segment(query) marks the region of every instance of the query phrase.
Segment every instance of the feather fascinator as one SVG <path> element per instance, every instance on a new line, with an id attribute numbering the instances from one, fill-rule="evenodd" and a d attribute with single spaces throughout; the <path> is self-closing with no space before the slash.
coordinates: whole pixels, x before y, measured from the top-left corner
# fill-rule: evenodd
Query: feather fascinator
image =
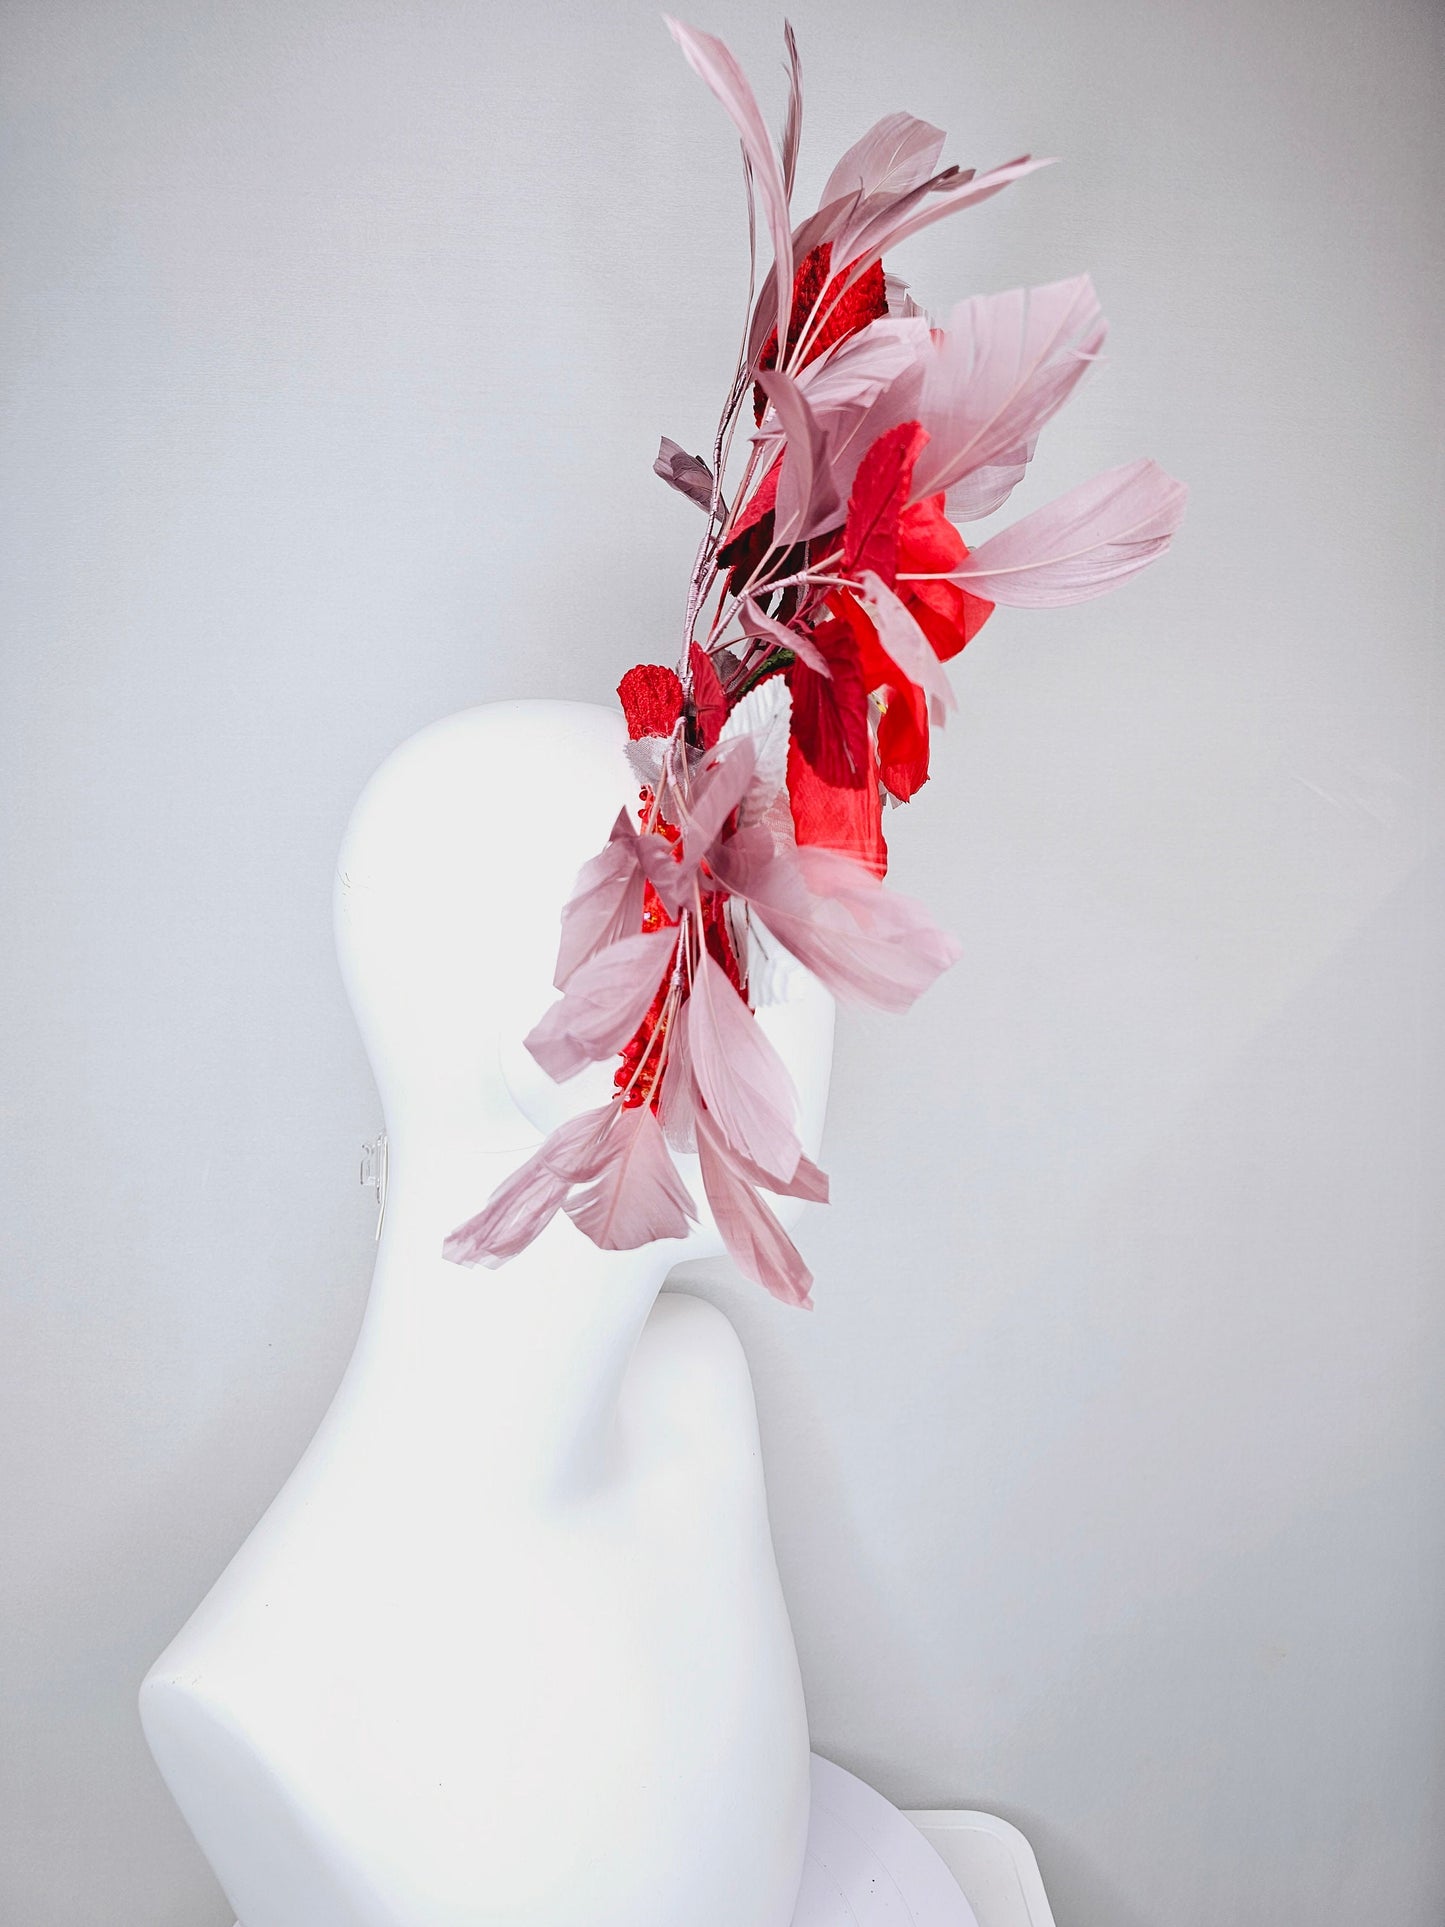
<path id="1" fill-rule="evenodd" d="M 583 868 L 562 914 L 553 1004 L 525 1041 L 541 1068 L 561 1082 L 595 1061 L 617 1060 L 612 1100 L 563 1123 L 443 1245 L 458 1264 L 498 1267 L 533 1241 L 560 1209 L 599 1247 L 622 1250 L 685 1234 L 697 1211 L 670 1151 L 695 1152 L 709 1208 L 738 1268 L 788 1304 L 810 1303 L 811 1274 L 760 1193 L 826 1201 L 828 1179 L 802 1152 L 791 1078 L 756 1020 L 758 957 L 781 947 L 840 999 L 903 1012 L 960 953 L 921 905 L 887 888 L 882 802 L 907 803 L 928 779 L 931 739 L 956 708 L 947 668 L 999 606 L 1033 610 L 1080 602 L 1111 590 L 1161 555 L 1181 523 L 1187 490 L 1148 459 L 1106 471 L 970 547 L 961 529 L 998 511 L 1026 472 L 1040 433 L 1099 359 L 1107 328 L 1089 276 L 963 301 L 939 324 L 884 267 L 889 250 L 926 227 L 988 199 L 1047 163 L 1025 156 L 983 173 L 940 163 L 945 134 L 906 113 L 887 114 L 837 161 L 815 210 L 799 220 L 791 207 L 802 120 L 801 74 L 792 27 L 785 28 L 789 100 L 776 144 L 743 71 L 720 39 L 668 19 L 676 46 L 730 118 L 740 139 L 754 266 L 741 347 L 708 460 L 663 437 L 655 472 L 704 516 L 676 662 L 633 666 L 618 685 L 639 799 Z M 770 240 L 771 265 L 757 284 L 757 229 Z"/>

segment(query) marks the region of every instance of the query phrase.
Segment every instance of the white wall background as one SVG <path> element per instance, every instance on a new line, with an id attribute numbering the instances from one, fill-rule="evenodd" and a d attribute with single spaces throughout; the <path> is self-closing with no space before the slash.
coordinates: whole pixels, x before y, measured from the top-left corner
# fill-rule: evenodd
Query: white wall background
<path id="1" fill-rule="evenodd" d="M 1195 489 L 1177 556 L 1115 598 L 1052 617 L 1002 612 L 957 667 L 963 715 L 925 795 L 893 825 L 897 876 L 967 939 L 967 959 L 908 1020 L 845 1020 L 828 1148 L 839 1203 L 806 1227 L 820 1309 L 790 1316 L 715 1268 L 692 1279 L 740 1324 L 759 1386 L 777 1538 L 820 1746 L 904 1803 L 987 1805 L 1034 1839 L 1062 1927 L 1438 1927 L 1445 1913 L 1444 779 L 1439 692 L 1445 22 L 1429 0 L 915 0 L 908 7 L 796 0 L 810 99 L 803 190 L 878 113 L 903 105 L 953 130 L 950 157 L 989 165 L 1030 146 L 1066 164 L 911 244 L 899 260 L 929 303 L 1092 268 L 1115 327 L 1111 364 L 1047 436 L 1024 506 L 1109 463 L 1151 452 Z M 138 1680 L 278 1487 L 324 1408 L 358 1324 L 372 1247 L 355 1156 L 378 1111 L 331 957 L 329 871 L 353 796 L 395 742 L 449 709 L 516 694 L 606 698 L 621 669 L 672 644 L 694 523 L 648 470 L 660 431 L 701 444 L 732 359 L 744 267 L 740 192 L 730 135 L 647 5 L 434 0 L 12 0 L 4 9 L 3 1155 L 4 1723 L 0 1919 L 14 1927 L 216 1927 L 231 1919 L 149 1765 L 132 1707 Z M 728 36 L 778 108 L 777 11 L 769 0 L 726 0 L 699 18 Z"/>

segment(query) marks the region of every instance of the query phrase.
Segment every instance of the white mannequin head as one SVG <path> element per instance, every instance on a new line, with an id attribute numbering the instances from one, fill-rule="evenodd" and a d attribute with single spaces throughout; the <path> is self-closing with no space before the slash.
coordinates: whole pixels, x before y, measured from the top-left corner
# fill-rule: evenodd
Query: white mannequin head
<path id="1" fill-rule="evenodd" d="M 552 980 L 561 910 L 582 864 L 601 847 L 619 809 L 637 806 L 637 784 L 623 753 L 625 730 L 620 714 L 593 705 L 540 701 L 496 704 L 465 711 L 423 730 L 395 751 L 372 778 L 352 814 L 338 864 L 335 924 L 343 973 L 377 1082 L 393 1144 L 453 1148 L 514 1164 L 561 1120 L 607 1099 L 614 1067 L 601 1064 L 559 1087 L 532 1060 L 520 1041 L 556 996 Z M 818 1152 L 831 1067 L 833 1000 L 811 975 L 795 967 L 785 979 L 785 998 L 758 1015 L 798 1087 L 801 1139 L 810 1156 Z M 673 1261 L 715 1254 L 722 1247 L 707 1212 L 694 1158 L 677 1160 L 704 1222 L 688 1240 L 667 1246 Z M 789 1223 L 801 1207 L 783 1200 L 778 1215 Z"/>

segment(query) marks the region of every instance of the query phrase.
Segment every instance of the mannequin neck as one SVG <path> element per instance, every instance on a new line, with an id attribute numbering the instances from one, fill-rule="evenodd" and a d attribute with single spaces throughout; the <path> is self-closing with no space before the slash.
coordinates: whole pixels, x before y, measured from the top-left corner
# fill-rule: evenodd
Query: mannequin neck
<path id="1" fill-rule="evenodd" d="M 573 1497 L 604 1474 L 616 1446 L 615 1423 L 622 1386 L 638 1337 L 679 1248 L 667 1243 L 629 1252 L 601 1252 L 560 1215 L 534 1245 L 496 1271 L 459 1268 L 441 1257 L 442 1236 L 471 1213 L 518 1160 L 516 1151 L 484 1153 L 404 1133 L 391 1137 L 384 1227 L 365 1322 L 338 1402 L 369 1419 L 391 1449 L 451 1462 L 479 1484 L 478 1497 L 498 1500 Z"/>

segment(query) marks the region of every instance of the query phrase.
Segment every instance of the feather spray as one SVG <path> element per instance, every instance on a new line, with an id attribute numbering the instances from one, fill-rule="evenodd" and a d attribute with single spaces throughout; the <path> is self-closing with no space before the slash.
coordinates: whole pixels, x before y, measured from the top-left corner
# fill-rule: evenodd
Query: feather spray
<path id="1" fill-rule="evenodd" d="M 989 198 L 1048 163 L 1026 155 L 984 173 L 940 164 L 944 133 L 902 112 L 885 116 L 837 162 L 814 212 L 795 222 L 791 204 L 803 118 L 801 73 L 792 27 L 785 28 L 789 93 L 782 141 L 776 145 L 747 78 L 723 41 L 668 18 L 674 42 L 731 120 L 740 142 L 753 248 L 759 205 L 773 256 L 759 287 L 755 252 L 742 343 L 708 460 L 663 436 L 655 472 L 705 516 L 675 665 L 637 664 L 618 685 L 641 806 L 621 814 L 564 908 L 555 980 L 561 995 L 525 1040 L 541 1067 L 562 1082 L 593 1062 L 617 1059 L 614 1099 L 561 1125 L 443 1247 L 455 1263 L 496 1267 L 526 1247 L 560 1211 L 601 1248 L 625 1249 L 684 1235 L 697 1212 L 668 1148 L 696 1153 L 708 1206 L 738 1268 L 787 1304 L 809 1305 L 812 1277 L 761 1193 L 827 1200 L 827 1179 L 802 1151 L 791 1079 L 753 1016 L 761 988 L 747 979 L 748 933 L 762 932 L 843 1000 L 904 1012 L 960 954 L 921 905 L 887 888 L 882 802 L 907 802 L 928 778 L 931 735 L 957 706 L 946 668 L 998 606 L 1051 608 L 1100 596 L 1164 553 L 1181 522 L 1187 490 L 1147 459 L 1099 475 L 970 548 L 958 527 L 996 512 L 1025 474 L 1041 431 L 1099 359 L 1107 328 L 1089 277 L 963 301 L 937 326 L 882 264 L 883 254 L 926 226 Z M 750 414 L 746 451 L 732 464 L 737 432 Z"/>

